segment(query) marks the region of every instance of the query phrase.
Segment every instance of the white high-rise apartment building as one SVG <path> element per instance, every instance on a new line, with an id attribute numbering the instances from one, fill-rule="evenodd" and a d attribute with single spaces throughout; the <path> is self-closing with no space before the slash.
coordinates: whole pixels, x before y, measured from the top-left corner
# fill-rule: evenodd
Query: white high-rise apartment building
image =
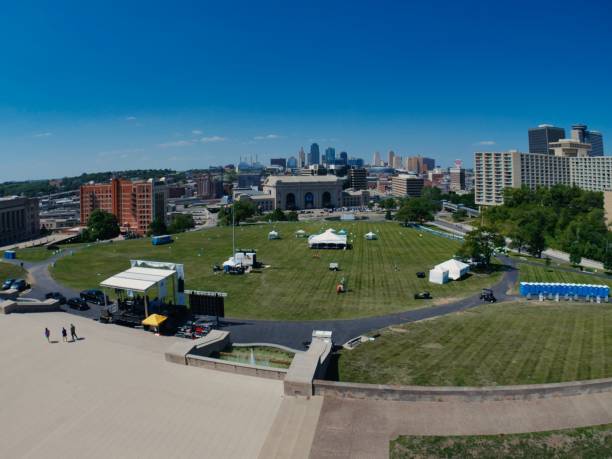
<path id="1" fill-rule="evenodd" d="M 517 151 L 503 152 L 476 152 L 474 158 L 474 174 L 475 202 L 479 205 L 499 205 L 504 203 L 504 189 L 511 187 L 517 188 L 525 185 L 534 190 L 539 186 L 550 187 L 556 184 L 573 185 L 586 190 L 597 191 L 605 191 L 612 190 L 612 157 L 603 156 L 597 157 L 588 156 L 588 149 L 584 144 L 568 142 L 551 142 L 551 148 L 555 151 L 555 155 L 547 154 L 522 153 Z"/>

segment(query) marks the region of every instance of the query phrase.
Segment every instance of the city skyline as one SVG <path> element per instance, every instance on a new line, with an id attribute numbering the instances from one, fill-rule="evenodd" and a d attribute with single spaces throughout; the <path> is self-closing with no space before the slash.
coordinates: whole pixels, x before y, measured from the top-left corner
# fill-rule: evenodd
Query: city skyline
<path id="1" fill-rule="evenodd" d="M 0 181 L 70 176 L 88 172 L 146 167 L 182 170 L 238 162 L 238 157 L 256 155 L 265 162 L 274 157 L 290 157 L 317 141 L 321 154 L 329 147 L 369 161 L 376 150 L 384 157 L 390 149 L 403 157 L 417 155 L 432 157 L 445 166 L 460 158 L 469 168 L 475 150 L 528 150 L 526 129 L 547 123 L 567 128 L 579 122 L 605 134 L 612 131 L 610 76 L 612 65 L 604 58 L 612 47 L 609 10 L 603 2 L 587 1 L 588 19 L 577 14 L 571 2 L 504 5 L 472 2 L 463 6 L 448 2 L 413 5 L 384 4 L 379 9 L 360 2 L 325 6 L 269 4 L 251 10 L 248 3 L 231 6 L 185 2 L 169 11 L 160 3 L 131 3 L 118 16 L 112 6 L 96 8 L 70 1 L 61 8 L 36 3 L 8 5 L 0 21 L 0 33 L 4 39 L 4 68 L 0 81 L 0 158 L 7 165 L 19 159 L 22 168 L 1 167 Z M 552 22 L 572 23 L 573 34 L 555 34 L 541 27 L 541 16 Z M 576 63 L 588 62 L 589 72 L 574 72 Z M 295 24 L 309 24 L 313 33 L 304 34 Z M 498 31 L 516 30 L 511 41 Z M 546 63 L 541 60 L 541 49 L 546 49 Z"/>

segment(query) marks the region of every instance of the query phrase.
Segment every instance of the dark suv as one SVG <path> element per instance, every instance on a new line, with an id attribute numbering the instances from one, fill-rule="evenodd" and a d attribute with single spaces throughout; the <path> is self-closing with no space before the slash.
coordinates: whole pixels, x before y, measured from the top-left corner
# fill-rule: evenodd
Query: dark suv
<path id="1" fill-rule="evenodd" d="M 58 301 L 60 305 L 66 304 L 66 300 L 65 296 L 58 292 L 50 292 L 45 295 L 46 300 L 47 299 L 53 299 L 58 300 Z"/>
<path id="2" fill-rule="evenodd" d="M 107 295 L 106 298 L 102 291 L 93 289 L 88 290 L 80 291 L 80 298 L 86 301 L 96 304 L 101 305 L 105 305 L 105 297 L 107 304 L 109 301 Z"/>
<path id="3" fill-rule="evenodd" d="M 25 280 L 21 279 L 18 279 L 13 282 L 9 288 L 14 289 L 20 292 L 24 291 L 30 287 Z"/>

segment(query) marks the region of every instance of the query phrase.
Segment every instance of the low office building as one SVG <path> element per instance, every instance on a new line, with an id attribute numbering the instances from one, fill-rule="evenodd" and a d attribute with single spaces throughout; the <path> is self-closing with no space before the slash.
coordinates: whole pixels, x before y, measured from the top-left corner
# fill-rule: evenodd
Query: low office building
<path id="1" fill-rule="evenodd" d="M 392 177 L 392 194 L 397 197 L 420 197 L 424 186 L 424 179 L 415 175 L 401 174 L 396 176 Z"/>
<path id="2" fill-rule="evenodd" d="M 0 197 L 0 246 L 8 245 L 33 239 L 39 236 L 40 232 L 39 209 L 39 202 L 37 198 L 17 197 Z"/>
<path id="3" fill-rule="evenodd" d="M 275 208 L 275 200 L 273 196 L 269 193 L 264 191 L 260 191 L 252 189 L 233 189 L 233 199 L 236 201 L 249 201 L 254 203 L 257 208 L 260 212 L 272 212 Z"/>
<path id="4" fill-rule="evenodd" d="M 349 187 L 358 190 L 364 190 L 368 188 L 367 179 L 367 172 L 365 168 L 353 168 L 348 170 L 348 175 Z"/>
<path id="5" fill-rule="evenodd" d="M 274 208 L 278 208 L 282 210 L 295 210 L 325 208 L 333 208 L 341 206 L 342 202 L 342 190 L 343 179 L 332 175 L 319 176 L 315 175 L 311 176 L 273 176 L 267 177 L 263 185 L 263 191 L 274 198 Z"/>
<path id="6" fill-rule="evenodd" d="M 342 207 L 365 207 L 369 204 L 371 196 L 370 191 L 366 190 L 357 190 L 349 188 L 343 191 L 342 196 Z"/>

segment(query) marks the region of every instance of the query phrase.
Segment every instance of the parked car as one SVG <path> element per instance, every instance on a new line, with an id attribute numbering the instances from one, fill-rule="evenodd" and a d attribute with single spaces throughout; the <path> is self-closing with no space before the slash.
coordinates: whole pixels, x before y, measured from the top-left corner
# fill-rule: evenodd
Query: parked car
<path id="1" fill-rule="evenodd" d="M 67 304 L 71 309 L 75 309 L 80 311 L 84 311 L 90 309 L 89 305 L 87 303 L 83 298 L 75 297 L 67 300 Z"/>
<path id="2" fill-rule="evenodd" d="M 414 299 L 431 299 L 432 297 L 429 291 L 423 291 L 414 294 Z"/>
<path id="3" fill-rule="evenodd" d="M 80 298 L 86 301 L 96 304 L 101 305 L 105 305 L 105 298 L 107 303 L 109 303 L 108 296 L 105 296 L 101 290 L 89 289 L 91 290 L 85 290 L 80 292 Z"/>
<path id="4" fill-rule="evenodd" d="M 11 288 L 11 285 L 16 279 L 9 278 L 4 281 L 2 285 L 1 290 L 7 290 Z"/>
<path id="5" fill-rule="evenodd" d="M 50 292 L 45 295 L 46 300 L 47 299 L 57 299 L 60 305 L 66 304 L 66 300 L 65 296 L 58 292 Z"/>
<path id="6" fill-rule="evenodd" d="M 486 289 L 486 288 L 481 290 L 480 299 L 484 301 L 492 303 L 496 302 L 496 299 L 491 289 Z"/>
<path id="7" fill-rule="evenodd" d="M 426 277 L 426 273 L 424 272 L 417 272 L 416 275 L 418 278 L 424 278 Z"/>
<path id="8" fill-rule="evenodd" d="M 13 281 L 9 288 L 17 290 L 20 292 L 22 292 L 26 290 L 30 287 L 25 280 L 21 279 L 20 279 Z"/>

